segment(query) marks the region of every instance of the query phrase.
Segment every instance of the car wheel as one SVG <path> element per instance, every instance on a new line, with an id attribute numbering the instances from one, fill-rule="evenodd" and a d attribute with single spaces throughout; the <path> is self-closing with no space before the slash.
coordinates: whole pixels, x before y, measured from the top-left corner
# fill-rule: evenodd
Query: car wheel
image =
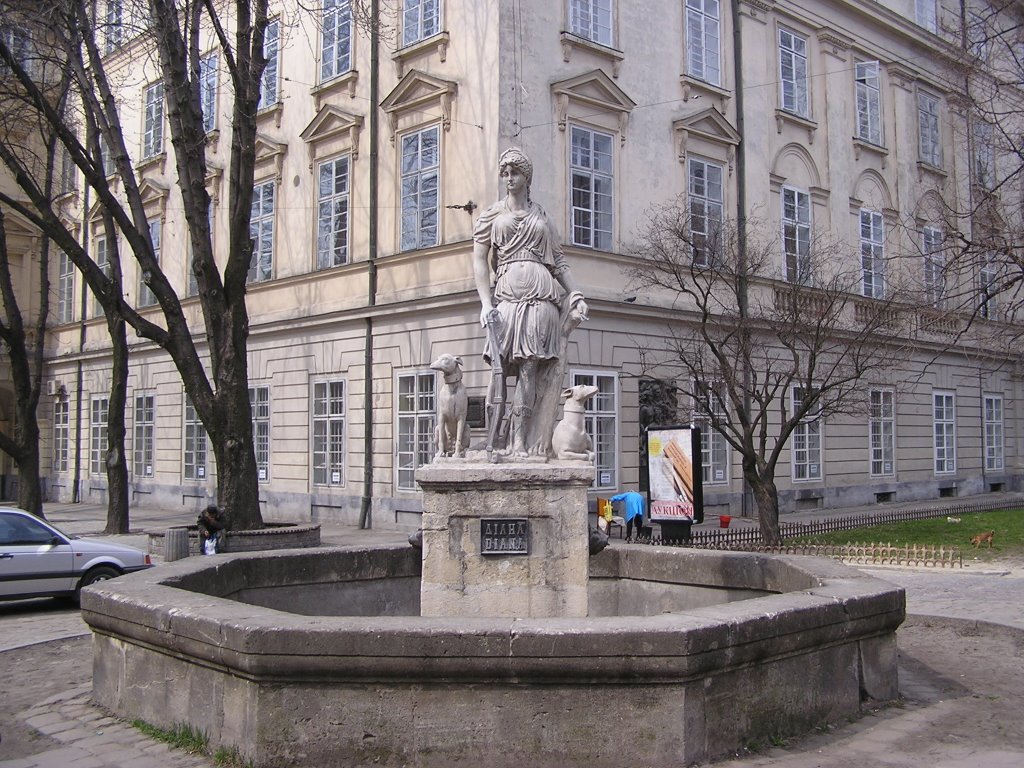
<path id="1" fill-rule="evenodd" d="M 80 595 L 81 589 L 86 586 L 99 582 L 115 578 L 122 574 L 119 570 L 111 566 L 98 566 L 89 570 L 81 579 L 76 590 L 75 599 L 77 601 Z"/>

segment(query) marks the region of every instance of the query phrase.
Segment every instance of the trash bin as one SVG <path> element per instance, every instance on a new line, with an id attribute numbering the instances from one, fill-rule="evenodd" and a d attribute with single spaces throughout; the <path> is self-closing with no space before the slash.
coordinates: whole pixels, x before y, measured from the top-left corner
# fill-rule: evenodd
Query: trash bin
<path id="1" fill-rule="evenodd" d="M 189 531 L 187 527 L 167 528 L 164 538 L 164 561 L 169 562 L 184 558 L 189 556 Z"/>
<path id="2" fill-rule="evenodd" d="M 720 528 L 728 528 L 730 524 L 731 520 L 731 516 L 727 515 L 721 515 L 719 519 L 719 524 Z"/>

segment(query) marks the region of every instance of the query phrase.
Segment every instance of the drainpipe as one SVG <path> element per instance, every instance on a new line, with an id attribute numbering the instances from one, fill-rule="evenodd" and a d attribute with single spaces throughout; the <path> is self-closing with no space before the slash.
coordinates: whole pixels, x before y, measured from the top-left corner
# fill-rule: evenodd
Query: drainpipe
<path id="1" fill-rule="evenodd" d="M 378 208 L 379 164 L 378 149 L 379 127 L 378 112 L 379 90 L 379 62 L 380 32 L 379 0 L 371 0 L 370 38 L 370 90 L 369 141 L 370 145 L 369 164 L 369 232 L 368 255 L 368 303 L 365 321 L 364 356 L 364 473 L 364 487 L 360 504 L 359 529 L 368 529 L 372 527 L 372 509 L 374 470 L 373 437 L 373 312 L 376 304 L 378 235 Z"/>
<path id="2" fill-rule="evenodd" d="M 736 113 L 736 128 L 741 140 L 736 150 L 737 212 L 738 283 L 737 290 L 741 328 L 745 322 L 749 312 L 748 299 L 746 244 L 746 174 L 745 151 L 743 140 L 745 133 L 741 16 L 739 0 L 731 0 L 731 9 L 733 21 L 733 65 L 735 85 L 734 90 Z M 744 474 L 742 481 L 741 512 L 742 517 L 749 517 L 751 512 L 749 484 Z M 750 372 L 745 364 L 741 372 L 744 396 L 744 411 L 749 415 L 751 406 L 749 390 L 749 382 Z"/>

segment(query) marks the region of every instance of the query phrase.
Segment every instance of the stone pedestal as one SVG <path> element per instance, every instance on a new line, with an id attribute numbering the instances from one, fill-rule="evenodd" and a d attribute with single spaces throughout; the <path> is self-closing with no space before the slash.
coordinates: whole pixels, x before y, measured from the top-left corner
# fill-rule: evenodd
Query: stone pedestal
<path id="1" fill-rule="evenodd" d="M 594 466 L 581 462 L 523 463 L 492 464 L 454 461 L 430 464 L 415 473 L 424 497 L 421 615 L 436 617 L 586 617 L 588 612 L 588 551 L 587 489 L 593 479 Z"/>

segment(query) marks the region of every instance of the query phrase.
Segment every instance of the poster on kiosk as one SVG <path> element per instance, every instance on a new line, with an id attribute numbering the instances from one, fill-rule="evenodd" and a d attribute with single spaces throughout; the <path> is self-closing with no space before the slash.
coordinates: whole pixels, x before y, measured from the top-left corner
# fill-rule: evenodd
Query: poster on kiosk
<path id="1" fill-rule="evenodd" d="M 662 538 L 672 540 L 689 540 L 691 525 L 703 522 L 702 472 L 700 428 L 690 425 L 652 426 L 647 429 L 647 463 L 649 498 L 649 514 L 651 521 L 661 524 Z"/>

